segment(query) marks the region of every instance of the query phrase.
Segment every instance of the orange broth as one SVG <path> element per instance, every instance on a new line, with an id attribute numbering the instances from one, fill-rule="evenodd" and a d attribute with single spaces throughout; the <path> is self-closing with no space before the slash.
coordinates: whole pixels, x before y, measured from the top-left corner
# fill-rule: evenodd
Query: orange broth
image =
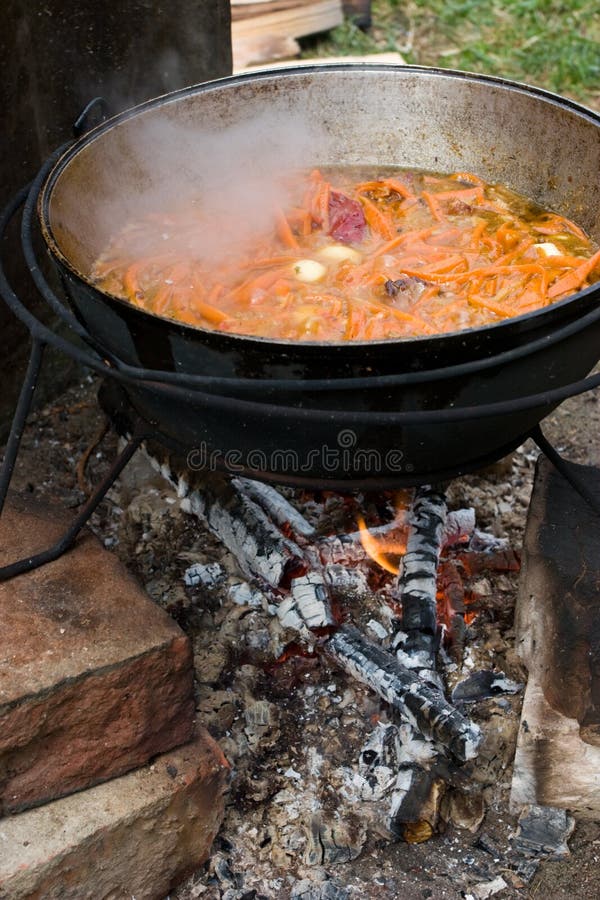
<path id="1" fill-rule="evenodd" d="M 289 202 L 272 213 L 270 225 L 211 258 L 202 243 L 207 229 L 227 235 L 227 217 L 215 221 L 198 202 L 172 212 L 150 214 L 124 227 L 95 262 L 92 275 L 98 287 L 152 313 L 199 327 L 278 340 L 333 342 L 411 338 L 484 326 L 547 306 L 600 279 L 600 250 L 574 222 L 540 207 L 503 186 L 487 183 L 472 173 L 437 174 L 405 169 L 365 171 L 342 169 L 297 173 L 287 185 Z"/>

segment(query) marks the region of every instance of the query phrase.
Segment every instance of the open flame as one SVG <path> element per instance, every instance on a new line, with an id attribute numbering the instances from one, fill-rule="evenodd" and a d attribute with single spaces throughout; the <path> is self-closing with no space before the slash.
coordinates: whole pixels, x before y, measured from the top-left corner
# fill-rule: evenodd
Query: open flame
<path id="1" fill-rule="evenodd" d="M 369 557 L 378 565 L 386 571 L 394 575 L 399 573 L 401 558 L 406 552 L 408 506 L 405 494 L 402 492 L 396 495 L 394 504 L 395 514 L 391 522 L 373 532 L 369 530 L 362 514 L 357 514 L 357 523 L 363 548 Z"/>

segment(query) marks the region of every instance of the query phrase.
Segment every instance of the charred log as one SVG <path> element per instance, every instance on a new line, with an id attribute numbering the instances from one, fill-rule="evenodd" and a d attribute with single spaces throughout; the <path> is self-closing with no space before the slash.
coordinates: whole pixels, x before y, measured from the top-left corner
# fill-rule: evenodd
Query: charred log
<path id="1" fill-rule="evenodd" d="M 435 673 L 435 658 L 439 645 L 437 618 L 437 574 L 445 527 L 447 511 L 445 495 L 435 487 L 425 486 L 417 490 L 410 519 L 406 553 L 403 559 L 402 569 L 394 592 L 402 605 L 402 617 L 397 636 L 393 644 L 403 664 L 419 670 L 422 677 L 439 688 L 441 683 Z"/>
<path id="2" fill-rule="evenodd" d="M 331 626 L 335 624 L 330 605 L 327 587 L 323 578 L 319 573 L 311 572 L 306 575 L 292 580 L 291 585 L 291 593 L 279 605 L 277 614 L 283 626 L 292 628 L 300 632 Z"/>
<path id="3" fill-rule="evenodd" d="M 284 581 L 289 572 L 299 568 L 303 562 L 303 554 L 297 544 L 285 537 L 271 521 L 261 507 L 249 497 L 239 492 L 225 479 L 214 476 L 193 489 L 188 488 L 187 494 L 181 502 L 182 509 L 202 519 L 210 530 L 227 548 L 235 558 L 241 570 L 245 575 L 274 587 L 279 587 Z"/>
<path id="4" fill-rule="evenodd" d="M 315 529 L 297 509 L 273 486 L 249 479 L 240 477 L 232 478 L 232 486 L 241 494 L 258 504 L 265 512 L 272 521 L 284 530 L 289 530 L 296 540 L 309 539 L 314 537 Z"/>
<path id="5" fill-rule="evenodd" d="M 450 705 L 439 691 L 422 682 L 418 674 L 399 664 L 392 656 L 375 644 L 367 640 L 353 626 L 343 626 L 323 644 L 323 651 L 346 671 L 375 691 L 378 695 L 408 719 L 419 731 L 448 748 L 459 760 L 464 761 L 475 757 L 481 740 L 480 729 Z"/>

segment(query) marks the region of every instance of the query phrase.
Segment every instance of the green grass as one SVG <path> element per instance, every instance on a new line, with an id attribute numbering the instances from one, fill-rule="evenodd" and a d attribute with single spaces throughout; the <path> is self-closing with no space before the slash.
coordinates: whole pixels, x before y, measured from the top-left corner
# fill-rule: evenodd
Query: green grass
<path id="1" fill-rule="evenodd" d="M 328 39 L 308 43 L 305 55 L 341 55 L 398 50 L 408 62 L 461 69 L 496 75 L 540 86 L 559 93 L 575 97 L 592 106 L 600 106 L 600 14 L 597 0 L 508 0 L 504 2 L 479 2 L 475 0 L 372 0 L 373 27 L 365 34 L 350 21 L 329 33 Z"/>

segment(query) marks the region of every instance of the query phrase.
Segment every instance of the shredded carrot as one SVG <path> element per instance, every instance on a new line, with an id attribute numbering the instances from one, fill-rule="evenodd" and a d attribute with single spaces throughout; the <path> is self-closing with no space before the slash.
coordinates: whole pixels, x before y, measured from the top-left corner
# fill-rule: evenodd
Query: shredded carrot
<path id="1" fill-rule="evenodd" d="M 563 294 L 578 290 L 589 276 L 600 264 L 600 249 L 595 254 L 580 265 L 574 270 L 565 275 L 553 284 L 548 291 L 548 295 L 551 300 Z"/>
<path id="2" fill-rule="evenodd" d="M 542 308 L 600 279 L 600 251 L 577 224 L 556 213 L 543 211 L 499 185 L 489 185 L 474 174 L 381 173 L 357 182 L 348 172 L 315 171 L 291 176 L 284 186 L 290 200 L 273 214 L 271 228 L 259 228 L 239 243 L 226 246 L 221 253 L 203 250 L 204 235 L 237 235 L 236 210 L 208 215 L 197 201 L 187 209 L 151 214 L 123 228 L 93 266 L 93 278 L 103 289 L 141 308 L 195 326 L 277 339 L 333 341 L 375 340 L 425 336 L 485 325 Z M 550 235 L 556 251 L 544 246 L 544 234 Z"/>
<path id="3" fill-rule="evenodd" d="M 365 197 L 361 197 L 361 202 L 366 220 L 372 230 L 388 241 L 392 239 L 395 233 L 393 225 L 387 216 L 378 208 L 374 202 Z"/>
<path id="4" fill-rule="evenodd" d="M 429 208 L 434 219 L 440 222 L 445 221 L 445 216 L 439 203 L 436 198 L 436 195 L 426 191 L 422 191 L 422 196 Z"/>
<path id="5" fill-rule="evenodd" d="M 287 247 L 295 249 L 299 247 L 298 242 L 293 233 L 287 218 L 281 210 L 277 210 L 275 214 L 276 226 L 276 233 L 283 244 Z"/>

